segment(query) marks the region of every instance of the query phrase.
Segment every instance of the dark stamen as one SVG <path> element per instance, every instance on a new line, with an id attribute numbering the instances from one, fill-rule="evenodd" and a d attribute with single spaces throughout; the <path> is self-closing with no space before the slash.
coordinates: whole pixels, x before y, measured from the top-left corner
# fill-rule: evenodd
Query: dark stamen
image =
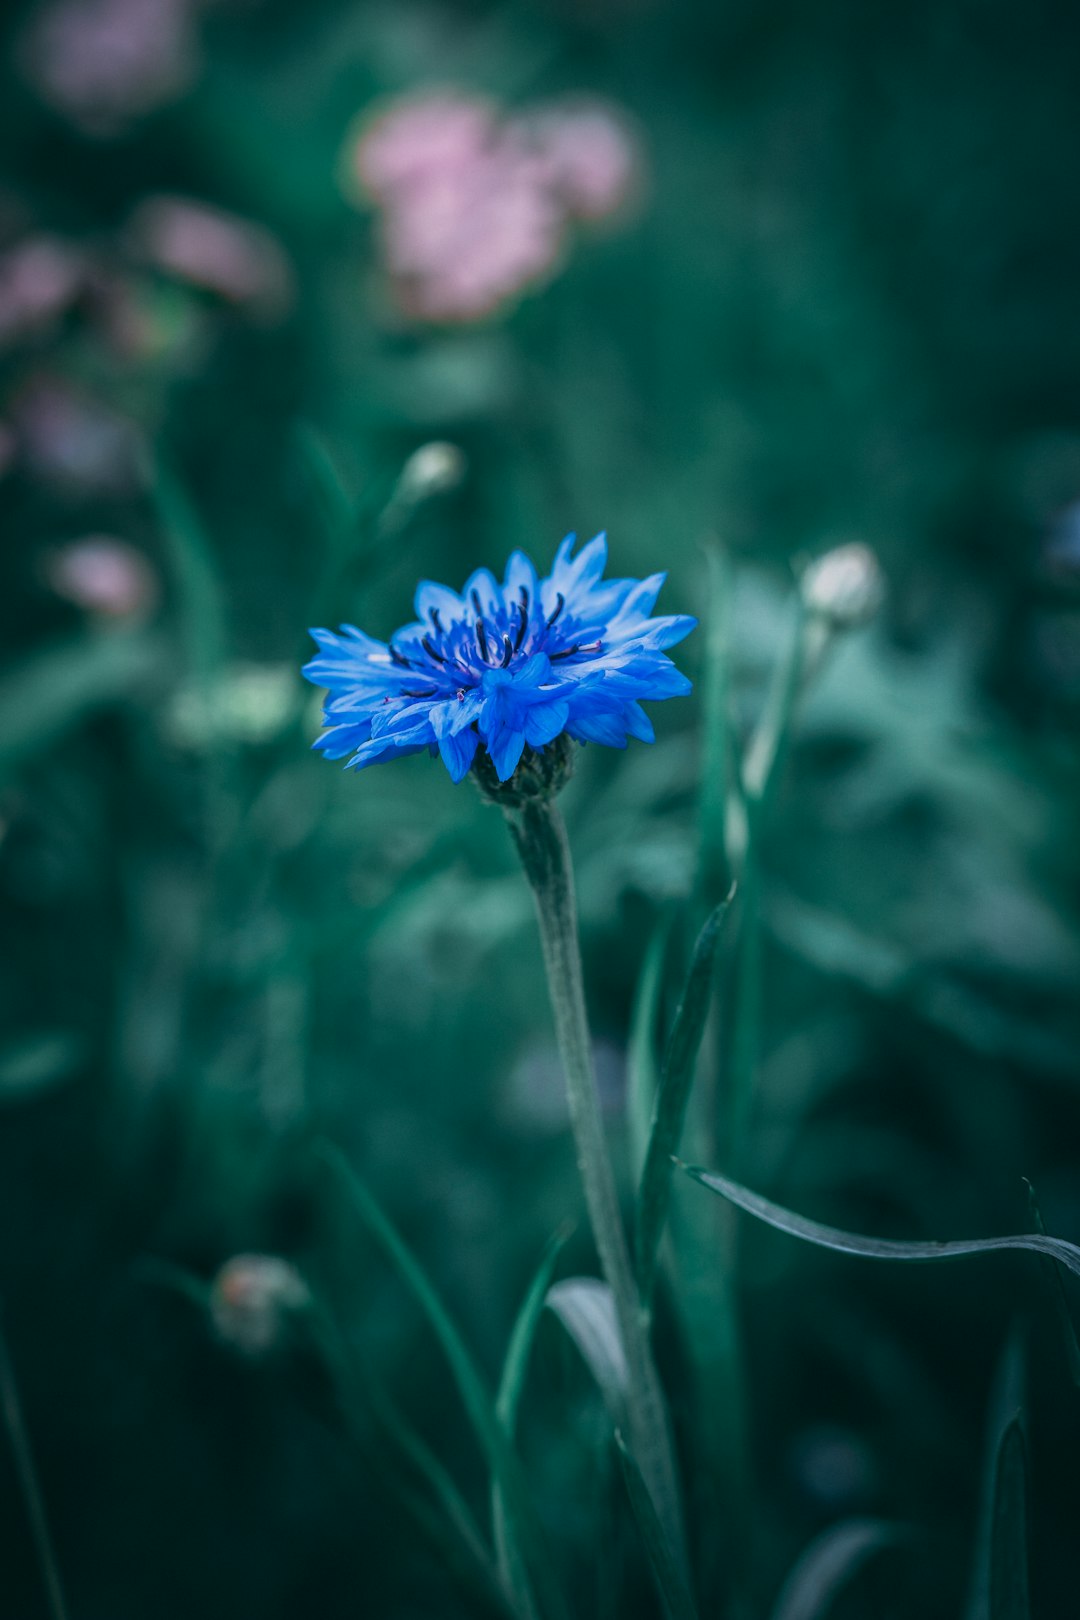
<path id="1" fill-rule="evenodd" d="M 483 618 L 477 617 L 476 626 L 477 639 L 482 658 L 485 662 L 489 662 L 488 645 Z"/>
<path id="2" fill-rule="evenodd" d="M 474 588 L 470 594 L 475 613 L 479 618 L 482 613 L 482 605 L 480 600 L 478 591 Z"/>
<path id="3" fill-rule="evenodd" d="M 415 699 L 422 699 L 431 697 L 436 695 L 436 688 L 429 688 L 421 690 L 405 690 L 402 695 Z"/>
<path id="4" fill-rule="evenodd" d="M 565 604 L 565 598 L 561 592 L 557 594 L 557 605 L 547 620 L 547 628 L 551 628 L 558 619 L 564 608 Z"/>
<path id="5" fill-rule="evenodd" d="M 441 623 L 440 614 L 438 609 L 433 608 L 428 611 L 434 628 L 437 633 L 442 634 L 443 628 Z"/>
<path id="6" fill-rule="evenodd" d="M 529 611 L 530 599 L 528 588 L 523 585 L 519 589 L 519 595 L 522 607 L 526 613 Z"/>
<path id="7" fill-rule="evenodd" d="M 431 643 L 429 638 L 426 636 L 421 639 L 421 645 L 430 658 L 441 664 L 446 662 L 444 655 L 437 651 Z"/>
<path id="8" fill-rule="evenodd" d="M 389 650 L 392 661 L 401 668 L 411 668 L 411 664 L 407 658 L 399 652 L 397 648 L 391 643 L 389 646 Z"/>
<path id="9" fill-rule="evenodd" d="M 518 609 L 520 617 L 520 624 L 514 642 L 514 653 L 520 650 L 528 625 L 528 618 L 527 611 L 524 605 L 520 605 Z"/>
<path id="10" fill-rule="evenodd" d="M 576 643 L 563 650 L 549 654 L 549 658 L 552 662 L 568 658 L 576 654 L 579 650 L 579 644 Z"/>
<path id="11" fill-rule="evenodd" d="M 501 666 L 505 668 L 509 665 L 514 653 L 514 646 L 509 635 L 503 635 L 503 654 L 501 662 Z"/>

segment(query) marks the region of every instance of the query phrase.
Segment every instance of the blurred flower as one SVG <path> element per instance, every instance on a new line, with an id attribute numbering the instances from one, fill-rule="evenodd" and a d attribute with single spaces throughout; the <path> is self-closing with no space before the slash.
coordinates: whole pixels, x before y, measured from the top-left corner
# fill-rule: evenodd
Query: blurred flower
<path id="1" fill-rule="evenodd" d="M 303 1278 L 292 1264 L 278 1257 L 258 1254 L 241 1254 L 233 1257 L 222 1266 L 211 1286 L 210 1310 L 215 1329 L 224 1341 L 244 1354 L 256 1357 L 265 1355 L 280 1346 L 293 1316 L 311 1305 L 310 1292 Z"/>
<path id="2" fill-rule="evenodd" d="M 0 256 L 0 347 L 46 331 L 68 308 L 81 289 L 85 266 L 80 256 L 59 240 L 45 235 L 26 239 Z"/>
<path id="3" fill-rule="evenodd" d="M 460 596 L 444 586 L 423 581 L 415 597 L 418 621 L 401 629 L 386 646 L 348 625 L 337 635 L 323 629 L 311 632 L 321 651 L 303 670 L 309 680 L 330 690 L 323 717 L 328 729 L 314 746 L 353 768 L 423 750 L 440 754 L 454 781 L 463 779 L 482 742 L 501 783 L 512 776 L 527 745 L 538 752 L 561 735 L 623 748 L 631 735 L 651 742 L 654 731 L 639 701 L 686 694 L 691 685 L 663 653 L 690 633 L 697 621 L 687 616 L 650 617 L 665 576 L 603 581 L 607 540 L 599 535 L 574 556 L 572 534 L 560 545 L 551 574 L 540 581 L 528 556 L 513 552 L 501 587 L 486 568 L 473 573 Z"/>
<path id="4" fill-rule="evenodd" d="M 11 402 L 11 417 L 22 459 L 34 473 L 78 493 L 128 493 L 137 486 L 140 436 L 135 423 L 97 400 L 79 393 L 63 380 L 41 374 L 31 379 Z"/>
<path id="5" fill-rule="evenodd" d="M 47 559 L 46 574 L 50 585 L 59 596 L 90 612 L 107 618 L 128 619 L 146 617 L 158 603 L 160 592 L 158 577 L 143 553 L 124 541 L 105 535 L 91 535 L 57 550 Z"/>
<path id="6" fill-rule="evenodd" d="M 865 544 L 852 542 L 833 549 L 811 562 L 803 573 L 800 586 L 804 602 L 808 610 L 826 620 L 836 629 L 856 628 L 869 622 L 878 612 L 884 598 L 884 580 L 875 553 Z"/>
<path id="7" fill-rule="evenodd" d="M 409 456 L 402 469 L 397 486 L 397 498 L 411 504 L 451 492 L 461 484 L 465 476 L 467 464 L 464 454 L 458 446 L 445 441 L 433 441 L 420 447 Z"/>
<path id="8" fill-rule="evenodd" d="M 288 260 L 276 238 L 264 228 L 202 202 L 164 195 L 145 199 L 136 211 L 129 226 L 129 238 L 136 255 L 162 272 L 237 304 L 248 305 L 272 317 L 285 311 L 292 297 L 292 274 Z"/>
<path id="9" fill-rule="evenodd" d="M 531 117 L 526 125 L 532 142 L 546 161 L 551 184 L 556 188 L 568 212 L 578 219 L 594 221 L 610 218 L 624 208 L 642 184 L 643 168 L 640 146 L 625 117 L 618 110 L 598 102 L 574 101 L 544 109 Z"/>
<path id="10" fill-rule="evenodd" d="M 548 281 L 560 265 L 570 220 L 607 218 L 628 199 L 642 165 L 625 121 L 598 103 L 576 103 L 542 108 L 522 117 L 503 117 L 491 102 L 463 93 L 442 91 L 403 99 L 350 135 L 345 156 L 349 190 L 366 194 L 379 206 L 382 252 L 400 306 L 415 319 L 450 322 L 477 320 L 508 306 L 524 292 Z"/>
<path id="11" fill-rule="evenodd" d="M 54 0 L 37 14 L 23 40 L 22 58 L 26 75 L 43 99 L 89 134 L 111 135 L 131 120 L 176 97 L 189 85 L 199 68 L 191 0 Z"/>

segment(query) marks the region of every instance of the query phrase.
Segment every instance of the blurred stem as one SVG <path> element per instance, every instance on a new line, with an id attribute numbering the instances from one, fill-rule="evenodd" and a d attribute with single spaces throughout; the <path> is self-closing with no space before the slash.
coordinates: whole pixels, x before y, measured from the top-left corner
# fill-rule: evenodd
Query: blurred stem
<path id="1" fill-rule="evenodd" d="M 23 1494 L 52 1620 L 67 1620 L 67 1611 L 56 1557 L 48 1525 L 42 1493 L 24 1420 L 14 1370 L 0 1320 L 0 1400 L 21 1490 Z"/>
<path id="2" fill-rule="evenodd" d="M 672 1438 L 624 1234 L 614 1174 L 607 1147 L 594 1069 L 584 992 L 571 857 L 563 818 L 554 799 L 542 796 L 506 814 L 534 896 L 557 1038 L 567 1080 L 570 1115 L 588 1211 L 603 1273 L 611 1288 L 627 1362 L 631 1446 L 671 1548 L 685 1570 L 687 1561 Z"/>
<path id="3" fill-rule="evenodd" d="M 730 678 L 730 609 L 732 582 L 729 558 L 717 542 L 703 545 L 708 575 L 708 608 L 706 616 L 704 666 L 701 683 L 703 714 L 703 738 L 702 785 L 699 807 L 699 889 L 706 903 L 715 903 L 730 888 L 731 878 L 726 831 L 731 755 L 728 711 Z"/>

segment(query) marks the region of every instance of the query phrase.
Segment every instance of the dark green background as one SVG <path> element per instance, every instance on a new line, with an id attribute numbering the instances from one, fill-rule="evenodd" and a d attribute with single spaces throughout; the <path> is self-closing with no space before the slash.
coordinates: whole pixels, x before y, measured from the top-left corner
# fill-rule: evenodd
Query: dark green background
<path id="1" fill-rule="evenodd" d="M 750 1181 L 792 1207 L 856 1230 L 908 1237 L 991 1235 L 1030 1225 L 1022 1175 L 1035 1182 L 1049 1230 L 1080 1240 L 1076 884 L 1080 608 L 1075 583 L 1045 560 L 1051 527 L 1080 492 L 1078 14 L 1068 5 L 637 3 L 386 6 L 271 1 L 206 8 L 201 72 L 188 94 L 107 140 L 81 136 L 35 98 L 17 63 L 30 6 L 9 11 L 0 104 L 6 242 L 46 229 L 123 261 L 123 228 L 140 197 L 166 189 L 210 201 L 270 227 L 296 267 L 294 310 L 270 325 L 135 270 L 155 320 L 206 323 L 204 348 L 123 362 L 82 307 L 49 334 L 0 353 L 0 414 L 43 371 L 134 417 L 151 452 L 119 493 L 73 492 L 19 464 L 0 483 L 0 904 L 0 1293 L 73 1620 L 457 1615 L 482 1611 L 409 1517 L 367 1428 L 354 1443 L 310 1341 L 254 1365 L 215 1338 L 204 1310 L 147 1264 L 163 1259 L 206 1281 L 240 1249 L 291 1256 L 347 1323 L 361 1355 L 484 1512 L 483 1467 L 438 1351 L 400 1284 L 311 1158 L 314 1136 L 341 1143 L 407 1234 L 492 1380 L 542 1244 L 579 1199 L 528 900 L 497 815 L 424 758 L 349 777 L 310 754 L 310 695 L 296 676 L 259 739 L 229 716 L 244 664 L 299 667 L 308 623 L 353 618 L 383 637 L 407 616 L 415 578 L 462 579 L 520 544 L 545 564 L 565 531 L 608 529 L 617 574 L 669 569 L 667 611 L 705 611 L 704 538 L 719 536 L 737 563 L 733 656 L 738 736 L 752 726 L 788 630 L 791 563 L 853 536 L 875 546 L 890 584 L 882 619 L 843 643 L 801 713 L 764 859 L 765 993 Z M 1036 1263 L 1012 1256 L 939 1271 L 877 1269 L 748 1231 L 742 1280 L 755 1471 L 752 1615 L 764 1616 L 798 1551 L 830 1521 L 870 1513 L 913 1527 L 832 1612 L 881 1620 L 963 1616 L 974 1558 L 990 1380 L 1011 1322 L 1027 1323 L 1032 1609 L 1043 1620 L 1075 1615 L 1078 1410 L 1055 1310 Z M 505 319 L 474 330 L 413 332 L 388 317 L 370 224 L 340 197 L 336 165 L 349 121 L 377 96 L 448 80 L 523 104 L 571 90 L 612 96 L 638 119 L 651 168 L 647 205 L 627 229 L 577 243 L 563 275 Z M 579 870 L 590 1009 L 610 1059 L 613 1138 L 635 985 L 658 922 L 672 917 L 671 997 L 688 943 L 702 737 L 697 697 L 657 709 L 657 747 L 586 752 L 565 804 Z M 542 1327 L 522 1432 L 526 1463 L 581 1615 L 653 1613 L 595 1394 L 551 1323 Z M 163 579 L 163 607 L 144 630 L 96 630 L 42 581 L 50 546 L 103 530 L 143 547 Z M 465 484 L 388 535 L 374 523 L 410 450 L 450 438 L 469 458 Z M 46 1613 L 9 1452 L 0 1444 L 0 1614 L 22 1620 Z M 333 561 L 303 427 L 328 445 L 361 512 L 343 567 Z M 681 1438 L 698 1420 L 662 1335 Z M 211 693 L 202 732 L 177 734 L 176 709 Z M 580 1225 L 562 1269 L 592 1266 Z M 150 487 L 153 455 L 170 471 L 164 498 Z M 676 657 L 698 676 L 700 633 Z M 723 1576 L 702 1612 L 726 1613 Z"/>

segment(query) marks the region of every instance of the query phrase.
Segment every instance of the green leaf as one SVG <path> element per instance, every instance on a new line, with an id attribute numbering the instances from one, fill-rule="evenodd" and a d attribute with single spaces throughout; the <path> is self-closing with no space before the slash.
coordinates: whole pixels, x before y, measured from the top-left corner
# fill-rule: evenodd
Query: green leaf
<path id="1" fill-rule="evenodd" d="M 810 1243 L 840 1252 L 867 1258 L 916 1263 L 954 1259 L 1008 1250 L 1028 1251 L 1049 1256 L 1080 1276 L 1080 1247 L 1062 1239 L 1033 1234 L 945 1242 L 927 1241 L 908 1242 L 862 1236 L 811 1221 L 777 1205 L 719 1174 L 683 1165 L 683 1169 L 696 1181 L 767 1224 Z"/>
<path id="2" fill-rule="evenodd" d="M 323 1144 L 320 1153 L 348 1193 L 353 1206 L 377 1240 L 421 1308 L 444 1353 L 471 1424 L 505 1503 L 510 1532 L 523 1552 L 540 1597 L 541 1610 L 553 1620 L 567 1620 L 566 1606 L 549 1560 L 539 1520 L 518 1461 L 510 1445 L 480 1371 L 417 1260 L 343 1155 L 335 1148 Z M 515 1605 L 523 1616 L 535 1612 L 531 1591 L 514 1592 Z"/>
<path id="3" fill-rule="evenodd" d="M 564 1280 L 548 1290 L 545 1303 L 558 1318 L 577 1348 L 596 1382 L 613 1423 L 617 1427 L 626 1421 L 628 1374 L 624 1348 L 619 1329 L 614 1295 L 608 1284 L 595 1278 L 580 1277 Z"/>
<path id="4" fill-rule="evenodd" d="M 733 750 L 729 714 L 730 661 L 732 641 L 730 629 L 732 586 L 730 561 L 720 544 L 713 542 L 703 546 L 708 574 L 704 665 L 699 685 L 702 705 L 703 750 L 699 815 L 699 889 L 710 900 L 723 894 L 730 884 L 730 866 L 727 848 L 726 827 Z"/>
<path id="5" fill-rule="evenodd" d="M 671 929 L 669 918 L 657 924 L 649 941 L 635 991 L 628 1047 L 628 1088 L 627 1109 L 634 1167 L 639 1177 L 645 1161 L 659 1080 L 659 1067 L 656 1054 L 656 1044 L 665 957 Z"/>
<path id="6" fill-rule="evenodd" d="M 1003 1353 L 990 1399 L 981 1510 L 971 1594 L 966 1620 L 1030 1620 L 1027 1513 L 1027 1462 L 1021 1410 L 1024 1380 L 1023 1342 L 1015 1331 L 1010 1337 Z"/>
<path id="7" fill-rule="evenodd" d="M 640 1297 L 646 1308 L 651 1303 L 661 1242 L 668 1215 L 673 1167 L 672 1156 L 679 1146 L 692 1087 L 696 1062 L 712 998 L 718 944 L 734 891 L 709 916 L 697 940 L 685 986 L 669 1038 L 654 1106 L 649 1141 L 636 1203 L 635 1246 Z"/>
<path id="8" fill-rule="evenodd" d="M 346 544 L 355 530 L 357 522 L 357 505 L 322 434 L 308 422 L 298 422 L 294 431 L 298 459 L 314 494 L 328 541 L 332 550 L 336 551 Z"/>
<path id="9" fill-rule="evenodd" d="M 907 1534 L 899 1527 L 870 1519 L 853 1519 L 830 1527 L 813 1540 L 797 1560 L 782 1588 L 770 1620 L 825 1620 L 838 1596 L 873 1554 L 895 1544 Z"/>
<path id="10" fill-rule="evenodd" d="M 510 1442 L 514 1441 L 518 1411 L 537 1329 L 543 1313 L 546 1298 L 558 1259 L 570 1235 L 571 1228 L 565 1225 L 549 1240 L 513 1326 L 495 1404 L 497 1415 Z M 492 1486 L 492 1517 L 497 1559 L 500 1571 L 509 1589 L 523 1589 L 514 1567 L 519 1555 L 508 1526 L 506 1508 L 501 1487 L 496 1479 Z"/>
<path id="11" fill-rule="evenodd" d="M 688 1586 L 658 1518 L 649 1492 L 641 1473 L 617 1428 L 614 1438 L 631 1506 L 645 1549 L 656 1586 L 667 1620 L 697 1620 L 695 1606 Z"/>
<path id="12" fill-rule="evenodd" d="M 85 716 L 131 694 L 144 685 L 161 668 L 161 644 L 148 632 L 120 632 L 76 638 L 28 656 L 0 680 L 0 776 L 9 774 L 32 757 L 48 749 Z"/>
<path id="13" fill-rule="evenodd" d="M 1075 1387 L 1080 1389 L 1080 1348 L 1074 1319 L 1066 1291 L 1060 1263 L 1046 1259 L 1043 1266 L 1061 1325 L 1069 1370 Z M 1025 1180 L 1032 1219 L 1037 1232 L 1045 1236 L 1046 1231 L 1032 1182 Z"/>
<path id="14" fill-rule="evenodd" d="M 224 592 L 215 551 L 184 485 L 164 462 L 159 461 L 154 470 L 153 494 L 162 533 L 177 592 L 187 660 L 192 675 L 206 682 L 224 664 L 228 643 Z"/>

